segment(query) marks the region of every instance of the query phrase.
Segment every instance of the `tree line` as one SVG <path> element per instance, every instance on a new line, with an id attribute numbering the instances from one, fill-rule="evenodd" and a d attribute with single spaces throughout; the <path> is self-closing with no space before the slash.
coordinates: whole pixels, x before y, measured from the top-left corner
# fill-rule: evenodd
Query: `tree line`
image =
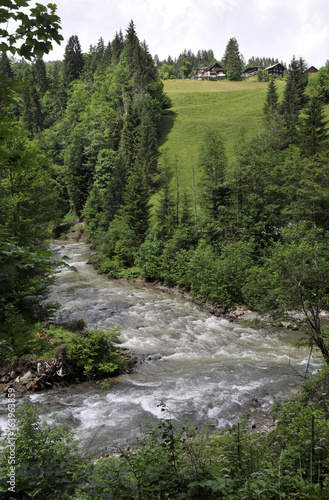
<path id="1" fill-rule="evenodd" d="M 238 81 L 244 68 L 251 66 L 259 66 L 263 68 L 273 65 L 279 62 L 278 58 L 260 57 L 253 56 L 246 61 L 240 50 L 238 42 L 235 38 L 231 38 L 228 42 L 223 55 L 219 60 L 215 58 L 213 50 L 199 50 L 196 55 L 190 50 L 185 50 L 174 60 L 169 54 L 168 58 L 161 61 L 156 54 L 155 59 L 161 79 L 182 78 L 187 78 L 193 76 L 198 68 L 208 66 L 217 62 L 222 66 L 229 80 Z"/>

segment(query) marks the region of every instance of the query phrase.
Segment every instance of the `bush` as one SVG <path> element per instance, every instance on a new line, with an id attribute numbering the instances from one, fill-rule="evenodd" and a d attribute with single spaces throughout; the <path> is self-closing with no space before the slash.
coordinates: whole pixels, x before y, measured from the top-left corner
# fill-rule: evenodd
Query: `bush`
<path id="1" fill-rule="evenodd" d="M 52 426 L 41 422 L 36 410 L 36 406 L 25 402 L 17 412 L 16 416 L 17 427 L 13 430 L 8 432 L 1 444 L 5 448 L 0 460 L 0 498 L 11 498 L 7 483 L 9 474 L 13 472 L 12 466 L 15 472 L 15 498 L 25 498 L 44 499 L 57 498 L 70 499 L 76 487 L 76 473 L 79 467 L 77 452 L 78 441 L 74 440 L 74 432 L 60 425 Z M 12 443 L 15 443 L 15 454 L 11 451 Z"/>
<path id="2" fill-rule="evenodd" d="M 69 332 L 62 330 L 56 330 L 54 337 L 57 342 L 64 343 L 67 347 L 67 352 L 68 356 L 85 377 L 89 378 L 100 377 L 105 377 L 110 375 L 125 367 L 125 363 L 117 353 L 118 336 L 121 334 L 120 329 L 117 327 L 107 332 L 96 330 L 80 333 Z"/>
<path id="3" fill-rule="evenodd" d="M 224 307 L 228 307 L 235 302 L 242 302 L 242 290 L 247 278 L 248 271 L 253 262 L 252 258 L 253 244 L 242 241 L 225 245 L 222 249 L 220 256 L 216 254 L 210 245 L 200 244 L 197 249 L 193 252 L 189 262 L 188 261 L 187 279 L 192 291 L 211 301 L 218 302 Z"/>
<path id="4" fill-rule="evenodd" d="M 117 500 L 130 499 L 156 500 L 161 499 L 174 499 L 209 500 L 217 498 L 214 491 L 217 481 L 211 470 L 211 461 L 206 457 L 203 436 L 198 436 L 195 427 L 190 428 L 175 426 L 170 418 L 163 418 L 148 434 L 145 439 L 137 441 L 136 447 L 123 450 L 117 459 L 111 458 L 97 462 L 89 479 L 89 485 L 85 486 L 84 490 L 90 497 L 101 498 L 112 498 Z M 167 410 L 162 404 L 162 412 Z M 81 497 L 77 496 L 76 500 Z"/>

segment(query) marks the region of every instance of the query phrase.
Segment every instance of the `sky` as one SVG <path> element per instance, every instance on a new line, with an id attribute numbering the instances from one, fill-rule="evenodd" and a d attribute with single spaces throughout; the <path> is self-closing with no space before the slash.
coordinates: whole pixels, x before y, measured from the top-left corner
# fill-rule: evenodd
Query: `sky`
<path id="1" fill-rule="evenodd" d="M 168 54 L 174 59 L 186 49 L 195 53 L 202 49 L 212 49 L 216 59 L 220 60 L 223 56 L 229 39 L 235 37 L 238 42 L 240 51 L 246 61 L 253 56 L 277 58 L 288 64 L 293 57 L 303 57 L 309 66 L 322 67 L 329 58 L 329 0 L 201 0 L 103 0 L 52 0 L 57 6 L 57 14 L 61 19 L 63 41 L 60 47 L 54 43 L 54 50 L 43 59 L 48 60 L 63 59 L 66 44 L 70 36 L 77 35 L 83 52 L 88 52 L 90 44 L 96 45 L 101 36 L 106 43 L 113 40 L 115 33 L 121 29 L 124 35 L 130 21 L 134 21 L 137 34 L 141 41 L 145 40 L 153 57 L 157 54 L 160 60 L 167 59 Z"/>

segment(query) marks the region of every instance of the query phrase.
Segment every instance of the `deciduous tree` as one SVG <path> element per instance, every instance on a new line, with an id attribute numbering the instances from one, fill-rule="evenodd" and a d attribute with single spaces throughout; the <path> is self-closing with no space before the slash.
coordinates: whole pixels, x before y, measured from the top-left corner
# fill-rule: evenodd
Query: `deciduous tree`
<path id="1" fill-rule="evenodd" d="M 270 256 L 266 260 L 263 269 L 255 271 L 246 288 L 258 287 L 258 292 L 254 291 L 254 296 L 258 296 L 259 302 L 263 304 L 267 310 L 280 311 L 290 319 L 294 318 L 296 313 L 301 313 L 310 345 L 318 347 L 326 363 L 329 364 L 329 338 L 321 323 L 321 318 L 320 314 L 322 310 L 327 310 L 329 306 L 329 259 L 327 242 L 322 233 L 315 228 L 307 229 L 306 224 L 301 224 L 285 229 L 280 240 L 272 247 Z"/>

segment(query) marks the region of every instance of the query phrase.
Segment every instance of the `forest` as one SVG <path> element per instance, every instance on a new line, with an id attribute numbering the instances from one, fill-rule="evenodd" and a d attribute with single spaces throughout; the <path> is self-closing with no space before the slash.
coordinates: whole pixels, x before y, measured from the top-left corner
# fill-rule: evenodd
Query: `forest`
<path id="1" fill-rule="evenodd" d="M 94 264 L 111 278 L 137 278 L 161 282 L 191 294 L 198 303 L 210 301 L 224 312 L 238 304 L 272 316 L 276 322 L 285 319 L 303 329 L 303 343 L 320 353 L 326 366 L 329 362 L 329 332 L 321 321 L 321 312 L 329 308 L 329 270 L 328 229 L 329 185 L 328 150 L 329 61 L 313 77 L 307 77 L 305 60 L 292 58 L 284 82 L 282 100 L 274 78 L 267 83 L 260 132 L 251 137 L 242 131 L 231 155 L 227 153 L 224 137 L 211 128 L 202 131 L 202 143 L 190 176 L 191 187 L 178 184 L 179 164 L 159 151 L 159 144 L 168 132 L 164 121 L 173 104 L 164 91 L 164 78 L 188 78 L 196 67 L 214 62 L 213 51 L 200 50 L 196 56 L 185 50 L 177 60 L 160 61 L 152 57 L 146 43 L 139 40 L 133 20 L 106 45 L 102 39 L 83 54 L 76 34 L 69 38 L 63 60 L 45 63 L 42 56 L 50 51 L 53 43 L 62 41 L 56 7 L 37 4 L 29 17 L 20 10 L 29 2 L 17 0 L 7 9 L 1 9 L 1 23 L 11 18 L 22 24 L 14 35 L 1 29 L 0 60 L 0 350 L 3 360 L 34 354 L 36 325 L 49 319 L 57 306 L 46 299 L 59 267 L 69 265 L 48 250 L 49 240 L 60 233 L 61 223 L 78 218 L 86 224 L 89 241 L 98 252 Z M 68 477 L 64 498 L 327 498 L 328 489 L 328 449 L 327 422 L 320 410 L 308 406 L 303 414 L 302 403 L 292 403 L 282 418 L 283 433 L 269 455 L 261 459 L 259 446 L 239 428 L 233 432 L 231 448 L 227 441 L 211 443 L 226 455 L 227 470 L 238 464 L 233 474 L 224 475 L 222 467 L 212 467 L 208 447 L 196 441 L 188 447 L 167 418 L 163 420 L 159 438 L 152 433 L 137 454 L 126 452 L 116 463 L 86 466 L 83 473 L 70 451 L 66 453 L 63 435 L 43 428 L 31 409 L 27 409 L 17 433 L 22 452 L 21 485 L 28 498 L 59 498 L 50 494 Z M 53 453 L 52 468 L 63 462 L 62 470 L 40 472 L 42 463 L 34 463 L 41 491 L 31 477 L 25 491 L 27 464 L 35 459 L 23 445 L 30 429 L 38 429 L 40 458 Z M 223 58 L 229 79 L 235 80 L 245 64 L 235 39 L 230 39 Z M 299 428 L 303 437 L 310 421 L 310 454 L 300 444 L 292 444 L 293 429 Z M 140 465 L 152 462 L 155 453 L 158 460 L 157 474 L 163 473 L 156 486 L 152 479 L 155 472 Z M 108 494 L 102 494 L 104 473 L 108 479 Z M 55 433 L 47 452 L 46 434 Z M 170 473 L 160 468 L 163 461 L 169 464 Z M 274 62 L 258 56 L 250 61 Z M 257 475 L 258 471 L 267 469 L 267 477 Z M 300 413 L 300 423 L 290 415 Z M 84 486 L 74 497 L 72 490 Z M 32 18 L 38 31 L 32 32 Z M 279 469 L 284 460 L 286 471 Z"/>

